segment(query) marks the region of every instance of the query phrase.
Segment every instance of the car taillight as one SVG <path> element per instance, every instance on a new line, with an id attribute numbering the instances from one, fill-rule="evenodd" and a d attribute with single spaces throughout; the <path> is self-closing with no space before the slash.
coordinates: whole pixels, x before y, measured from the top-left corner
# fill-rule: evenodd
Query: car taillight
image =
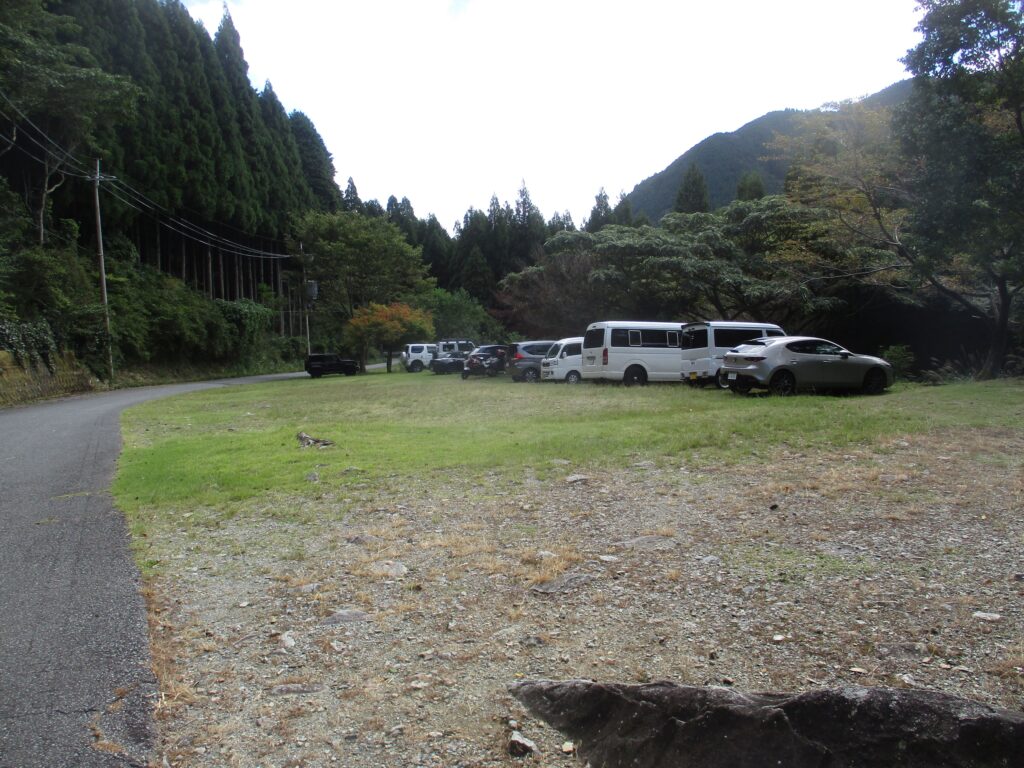
<path id="1" fill-rule="evenodd" d="M 517 351 L 514 357 L 514 359 L 519 360 L 526 358 L 523 354 Z"/>
<path id="2" fill-rule="evenodd" d="M 766 359 L 764 356 L 751 356 L 742 358 L 747 362 L 758 362 L 762 361 Z"/>
<path id="3" fill-rule="evenodd" d="M 602 365 L 607 366 L 608 364 L 608 349 L 603 347 L 602 354 Z"/>

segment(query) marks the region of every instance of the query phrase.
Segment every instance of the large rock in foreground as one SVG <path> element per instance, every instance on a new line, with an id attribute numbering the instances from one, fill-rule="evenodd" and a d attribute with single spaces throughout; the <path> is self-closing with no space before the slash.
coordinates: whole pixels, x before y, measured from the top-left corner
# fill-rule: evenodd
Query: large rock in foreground
<path id="1" fill-rule="evenodd" d="M 1024 715 L 937 692 L 880 688 L 848 687 L 795 694 L 774 693 L 744 694 L 730 689 L 681 686 L 663 682 L 646 685 L 623 685 L 573 681 L 521 681 L 510 686 L 510 692 L 534 714 L 577 742 L 579 754 L 594 768 L 768 768 L 997 768 L 1024 768 Z"/>

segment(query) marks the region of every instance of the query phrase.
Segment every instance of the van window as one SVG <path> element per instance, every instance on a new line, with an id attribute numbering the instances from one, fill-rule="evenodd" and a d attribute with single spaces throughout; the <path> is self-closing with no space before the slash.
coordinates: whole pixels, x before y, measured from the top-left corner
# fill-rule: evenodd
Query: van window
<path id="1" fill-rule="evenodd" d="M 786 334 L 780 329 L 768 329 L 763 335 L 767 337 L 781 337 Z"/>
<path id="2" fill-rule="evenodd" d="M 410 353 L 414 354 L 418 354 L 423 352 L 423 345 L 410 345 Z"/>
<path id="3" fill-rule="evenodd" d="M 572 343 L 565 345 L 560 356 L 565 357 L 577 355 L 581 354 L 581 343 Z"/>
<path id="4" fill-rule="evenodd" d="M 586 331 L 583 344 L 584 348 L 598 348 L 603 346 L 604 342 L 604 328 L 594 328 Z"/>
<path id="5" fill-rule="evenodd" d="M 679 331 L 652 331 L 646 330 L 640 332 L 643 339 L 642 346 L 649 347 L 679 347 Z"/>
<path id="6" fill-rule="evenodd" d="M 611 341 L 610 345 L 613 347 L 626 347 L 630 346 L 629 333 L 628 329 L 614 328 L 611 331 Z"/>
<path id="7" fill-rule="evenodd" d="M 753 328 L 716 328 L 714 332 L 715 346 L 729 348 L 734 347 L 750 339 L 760 337 L 764 335 L 764 330 Z"/>
<path id="8" fill-rule="evenodd" d="M 682 334 L 682 349 L 705 348 L 708 344 L 708 333 L 707 328 L 695 328 L 684 330 Z"/>

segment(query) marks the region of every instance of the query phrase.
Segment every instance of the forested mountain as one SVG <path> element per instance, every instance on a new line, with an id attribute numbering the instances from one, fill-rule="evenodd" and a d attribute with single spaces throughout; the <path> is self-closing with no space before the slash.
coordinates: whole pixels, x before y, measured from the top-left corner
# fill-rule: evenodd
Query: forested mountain
<path id="1" fill-rule="evenodd" d="M 355 309 L 354 301 L 379 304 L 414 299 L 437 308 L 439 325 L 469 323 L 474 331 L 488 318 L 466 293 L 437 298 L 424 278 L 428 268 L 460 274 L 450 285 L 459 288 L 463 271 L 452 263 L 453 242 L 435 220 L 418 221 L 408 200 L 361 201 L 351 179 L 344 193 L 338 187 L 333 159 L 311 120 L 302 111 L 287 112 L 268 81 L 258 91 L 251 84 L 240 38 L 227 11 L 213 36 L 176 0 L 11 0 L 0 6 L 0 288 L 0 345 L 21 360 L 49 361 L 55 351 L 72 350 L 101 375 L 115 362 L 233 361 L 267 340 L 294 357 L 303 342 L 334 349 L 341 345 L 340 331 Z M 334 307 L 305 280 L 318 255 L 302 247 L 301 232 L 316 214 L 353 214 L 337 232 L 340 242 L 362 231 L 382 252 L 357 251 L 370 272 L 386 254 L 399 253 L 409 264 L 396 268 L 405 277 L 372 291 L 340 296 Z M 280 339 L 259 340 L 272 321 Z M 479 292 L 490 298 L 491 280 Z"/>
<path id="2" fill-rule="evenodd" d="M 626 196 L 634 216 L 645 216 L 654 223 L 673 209 L 679 189 L 687 169 L 694 165 L 699 169 L 707 183 L 711 209 L 722 207 L 736 199 L 737 186 L 745 174 L 755 172 L 760 176 L 766 195 L 781 193 L 790 160 L 765 147 L 777 136 L 798 136 L 805 125 L 806 111 L 784 110 L 771 112 L 746 124 L 734 132 L 713 134 L 685 152 L 666 168 L 641 182 Z M 863 105 L 873 108 L 894 106 L 905 100 L 910 91 L 911 81 L 906 79 L 862 100 Z"/>

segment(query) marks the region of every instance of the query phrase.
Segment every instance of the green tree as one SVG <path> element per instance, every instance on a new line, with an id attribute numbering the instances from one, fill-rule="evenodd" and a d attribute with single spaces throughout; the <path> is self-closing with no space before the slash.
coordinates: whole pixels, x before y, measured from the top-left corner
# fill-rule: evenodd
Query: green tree
<path id="1" fill-rule="evenodd" d="M 760 175 L 757 171 L 749 171 L 742 176 L 737 184 L 736 199 L 742 201 L 749 201 L 759 199 L 765 196 L 765 191 L 763 181 Z"/>
<path id="2" fill-rule="evenodd" d="M 614 214 L 610 204 L 608 196 L 603 186 L 595 197 L 595 204 L 592 209 L 589 217 L 584 224 L 583 230 L 592 233 L 597 232 L 605 226 L 614 222 Z"/>
<path id="3" fill-rule="evenodd" d="M 419 250 L 409 245 L 398 228 L 382 219 L 369 217 L 353 212 L 342 211 L 335 213 L 308 212 L 296 222 L 295 233 L 307 279 L 317 281 L 319 293 L 313 316 L 319 336 L 330 340 L 338 338 L 345 323 L 354 316 L 355 310 L 373 303 L 386 304 L 421 292 L 429 286 Z"/>
<path id="4" fill-rule="evenodd" d="M 828 293 L 828 285 L 814 279 L 837 253 L 826 214 L 773 197 L 751 202 L 735 203 L 715 213 L 667 214 L 660 227 L 607 226 L 596 233 L 561 233 L 547 242 L 543 260 L 535 267 L 507 277 L 503 283 L 517 326 L 544 332 L 578 332 L 582 321 L 618 316 L 665 320 L 706 317 L 768 319 L 797 326 L 809 316 L 838 306 L 835 297 Z"/>
<path id="5" fill-rule="evenodd" d="M 889 246 L 933 287 L 972 314 L 986 318 L 990 336 L 987 354 L 977 376 L 990 379 L 1002 372 L 1011 337 L 1011 327 L 1024 286 L 1024 131 L 1024 11 L 1020 2 L 1012 0 L 922 0 L 921 43 L 903 60 L 916 79 L 914 95 L 893 123 L 903 151 L 909 156 L 906 188 L 913 206 L 906 240 L 893 233 Z"/>
<path id="6" fill-rule="evenodd" d="M 534 204 L 524 183 L 519 191 L 510 223 L 509 248 L 508 260 L 499 278 L 512 271 L 518 271 L 536 262 L 543 248 L 543 244 L 546 237 L 546 227 L 542 214 Z"/>
<path id="7" fill-rule="evenodd" d="M 612 212 L 614 223 L 623 226 L 633 226 L 635 222 L 633 216 L 631 205 L 625 193 L 621 192 L 617 203 Z"/>
<path id="8" fill-rule="evenodd" d="M 76 154 L 85 153 L 94 157 L 102 154 L 96 140 L 99 131 L 131 116 L 139 92 L 127 78 L 104 72 L 87 49 L 74 41 L 82 32 L 69 17 L 59 18 L 45 11 L 41 3 L 24 0 L 15 0 L 0 7 L 0 86 L 6 98 L 0 99 L 6 119 L 5 147 L 18 146 L 28 159 L 18 168 L 26 199 L 31 200 L 40 244 L 45 243 L 53 195 L 66 181 L 68 172 L 84 176 L 95 171 L 77 164 Z"/>
<path id="9" fill-rule="evenodd" d="M 796 163 L 787 182 L 787 193 L 802 201 L 830 209 L 844 233 L 853 256 L 838 279 L 856 278 L 925 299 L 935 294 L 964 311 L 964 318 L 981 318 L 988 327 L 987 351 L 977 376 L 988 379 L 1002 370 L 1011 336 L 1011 326 L 1024 284 L 1024 220 L 1019 203 L 1024 197 L 1024 135 L 1020 111 L 1024 100 L 1024 51 L 1020 3 L 985 0 L 970 3 L 930 0 L 921 4 L 926 13 L 919 27 L 924 39 L 904 60 L 916 78 L 911 99 L 893 115 L 887 110 L 871 110 L 857 104 L 839 105 L 818 117 L 804 139 L 790 142 Z"/>
<path id="10" fill-rule="evenodd" d="M 352 177 L 349 177 L 342 198 L 341 210 L 361 213 L 364 209 L 364 205 L 358 193 L 356 185 Z"/>
<path id="11" fill-rule="evenodd" d="M 437 287 L 416 297 L 411 303 L 429 314 L 433 319 L 435 332 L 438 338 L 463 338 L 499 342 L 505 335 L 505 331 L 495 319 L 489 315 L 482 305 L 465 290 L 460 289 L 450 292 Z"/>
<path id="12" fill-rule="evenodd" d="M 454 256 L 454 243 L 451 237 L 432 213 L 424 224 L 421 248 L 423 261 L 428 266 L 430 274 L 436 279 L 439 286 L 446 289 L 452 287 L 454 278 L 453 274 L 452 263 Z"/>
<path id="13" fill-rule="evenodd" d="M 675 202 L 674 211 L 681 213 L 695 213 L 706 212 L 710 210 L 710 200 L 708 188 L 705 178 L 695 163 L 691 163 L 683 177 Z"/>
<path id="14" fill-rule="evenodd" d="M 419 245 L 420 223 L 416 216 L 412 204 L 405 196 L 400 201 L 393 195 L 388 198 L 386 209 L 387 220 L 403 232 L 410 245 L 415 246 Z"/>
<path id="15" fill-rule="evenodd" d="M 301 111 L 293 111 L 289 117 L 292 133 L 295 139 L 301 163 L 302 173 L 308 181 L 316 202 L 315 206 L 318 210 L 332 213 L 342 208 L 342 199 L 341 192 L 335 180 L 336 171 L 333 163 L 333 159 L 311 120 Z"/>

